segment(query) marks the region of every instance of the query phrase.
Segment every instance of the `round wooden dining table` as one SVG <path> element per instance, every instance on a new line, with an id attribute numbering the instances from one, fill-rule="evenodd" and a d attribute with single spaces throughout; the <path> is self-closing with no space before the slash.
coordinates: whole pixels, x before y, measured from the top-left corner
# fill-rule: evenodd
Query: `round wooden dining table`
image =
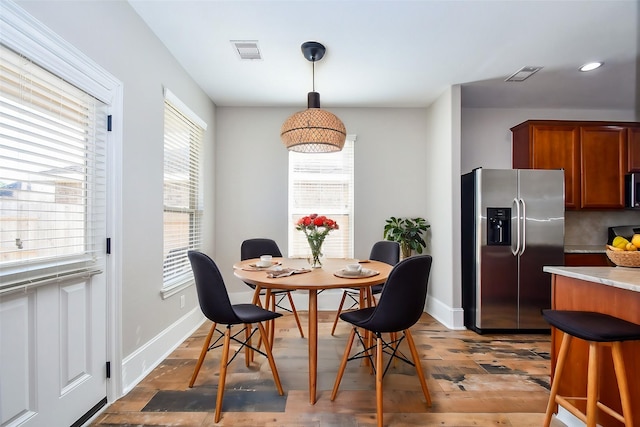
<path id="1" fill-rule="evenodd" d="M 252 303 L 257 303 L 260 293 L 264 288 L 268 292 L 273 289 L 304 290 L 308 292 L 309 319 L 308 330 L 309 382 L 310 403 L 315 405 L 316 399 L 317 371 L 317 336 L 318 326 L 317 299 L 318 291 L 340 288 L 360 288 L 362 306 L 366 306 L 367 300 L 363 295 L 371 295 L 367 291 L 371 286 L 384 283 L 393 267 L 386 263 L 375 261 L 360 261 L 363 269 L 372 270 L 378 274 L 366 277 L 340 277 L 335 274 L 344 268 L 347 264 L 357 262 L 356 260 L 344 259 L 324 259 L 322 267 L 311 269 L 306 259 L 298 258 L 273 258 L 274 262 L 282 269 L 308 269 L 308 272 L 292 274 L 286 277 L 270 278 L 268 274 L 271 269 L 260 269 L 252 267 L 259 259 L 249 259 L 234 264 L 234 275 L 243 281 L 256 286 Z"/>

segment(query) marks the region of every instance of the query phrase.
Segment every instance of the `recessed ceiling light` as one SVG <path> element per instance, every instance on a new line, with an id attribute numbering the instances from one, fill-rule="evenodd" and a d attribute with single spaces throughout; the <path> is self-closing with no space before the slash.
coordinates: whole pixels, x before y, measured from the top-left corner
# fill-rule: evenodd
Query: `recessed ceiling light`
<path id="1" fill-rule="evenodd" d="M 581 66 L 579 70 L 583 72 L 590 71 L 594 70 L 600 67 L 605 63 L 602 62 L 591 62 Z"/>

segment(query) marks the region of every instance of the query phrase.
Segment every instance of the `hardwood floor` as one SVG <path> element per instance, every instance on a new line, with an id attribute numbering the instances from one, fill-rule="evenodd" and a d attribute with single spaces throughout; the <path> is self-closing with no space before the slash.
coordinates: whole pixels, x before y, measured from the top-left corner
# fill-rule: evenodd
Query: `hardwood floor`
<path id="1" fill-rule="evenodd" d="M 204 339 L 210 327 L 209 321 L 201 327 L 128 394 L 111 405 L 90 424 L 97 427 L 150 426 L 252 426 L 375 426 L 375 382 L 367 367 L 357 361 L 348 363 L 336 400 L 332 403 L 329 398 L 350 329 L 348 325 L 341 321 L 333 337 L 330 332 L 335 312 L 320 312 L 319 317 L 318 370 L 318 402 L 311 406 L 308 397 L 307 340 L 300 337 L 293 316 L 286 315 L 276 321 L 274 355 L 284 390 L 284 397 L 277 394 L 266 358 L 257 354 L 253 363 L 248 369 L 245 365 L 243 352 L 229 365 L 221 422 L 215 425 L 213 415 L 221 349 L 210 350 L 193 389 L 187 387 Z M 426 313 L 412 329 L 433 403 L 427 408 L 414 367 L 401 362 L 391 366 L 384 379 L 385 426 L 509 426 L 526 427 L 541 426 L 549 392 L 550 335 L 478 335 L 472 331 L 449 331 Z M 302 324 L 306 327 L 306 313 L 300 311 Z M 401 348 L 408 355 L 408 349 L 403 341 Z M 553 426 L 563 425 L 555 420 Z"/>

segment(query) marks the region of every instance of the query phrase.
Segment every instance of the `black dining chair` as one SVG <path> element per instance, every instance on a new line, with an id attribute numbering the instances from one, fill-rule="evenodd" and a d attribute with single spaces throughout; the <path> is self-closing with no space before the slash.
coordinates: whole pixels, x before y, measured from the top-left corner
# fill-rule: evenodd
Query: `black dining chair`
<path id="1" fill-rule="evenodd" d="M 204 343 L 190 382 L 189 387 L 193 386 L 208 351 L 223 346 L 223 353 L 220 362 L 220 368 L 215 411 L 215 423 L 220 421 L 228 363 L 229 364 L 244 347 L 247 367 L 252 354 L 251 349 L 267 357 L 279 395 L 284 394 L 270 345 L 265 345 L 265 353 L 251 345 L 252 336 L 258 330 L 263 341 L 268 344 L 268 336 L 261 322 L 269 321 L 281 316 L 281 314 L 270 311 L 253 304 L 231 304 L 223 279 L 218 268 L 213 260 L 205 254 L 197 251 L 189 251 L 188 256 L 193 270 L 200 307 L 204 315 L 213 322 L 211 329 Z M 227 325 L 223 335 L 211 344 L 212 337 L 218 324 Z M 234 352 L 233 356 L 229 358 L 230 341 L 237 342 L 241 346 Z M 245 328 L 232 334 L 231 326 L 244 324 Z M 244 332 L 244 341 L 237 337 Z M 252 329 L 251 324 L 256 324 L 258 328 Z M 223 337 L 223 344 L 218 344 Z"/>
<path id="2" fill-rule="evenodd" d="M 347 362 L 353 360 L 367 358 L 375 370 L 376 380 L 377 425 L 383 427 L 383 377 L 393 360 L 401 360 L 415 367 L 427 405 L 431 407 L 431 400 L 414 341 L 409 329 L 420 319 L 424 309 L 432 260 L 431 255 L 422 255 L 404 259 L 395 266 L 390 273 L 384 289 L 376 306 L 342 313 L 339 318 L 353 325 L 339 369 L 330 399 L 335 400 Z M 376 345 L 368 346 L 367 341 L 357 329 L 361 328 L 374 334 L 376 338 Z M 399 350 L 399 345 L 406 338 L 413 362 L 409 361 Z M 353 342 L 356 334 L 364 349 L 349 358 Z M 382 338 L 382 333 L 390 333 L 394 335 L 402 331 L 401 337 L 386 343 Z M 387 364 L 383 367 L 383 354 L 390 355 Z M 372 358 L 371 351 L 375 348 L 375 364 Z"/>
<path id="3" fill-rule="evenodd" d="M 241 260 L 245 260 L 254 258 L 258 258 L 262 255 L 271 255 L 274 257 L 282 257 L 282 254 L 277 244 L 274 240 L 265 238 L 255 238 L 244 240 L 241 245 Z M 290 290 L 271 290 L 271 301 L 265 301 L 266 308 L 274 311 L 279 308 L 293 314 L 301 336 L 304 338 L 304 333 L 302 327 Z M 282 305 L 282 301 L 287 297 L 291 308 Z M 270 342 L 273 343 L 273 329 L 270 332 Z M 255 289 L 255 285 L 245 282 L 250 288 Z"/>
<path id="4" fill-rule="evenodd" d="M 400 254 L 400 246 L 398 242 L 383 240 L 375 243 L 372 247 L 369 257 L 370 260 L 379 261 L 394 266 L 399 262 Z M 331 335 L 334 335 L 339 319 L 340 314 L 343 310 L 344 304 L 347 298 L 351 299 L 352 305 L 346 310 L 351 310 L 359 306 L 360 291 L 356 287 L 344 290 L 331 331 Z M 380 294 L 384 288 L 384 284 L 372 286 L 369 291 L 372 296 Z M 375 298 L 373 298 L 374 306 L 375 304 Z"/>

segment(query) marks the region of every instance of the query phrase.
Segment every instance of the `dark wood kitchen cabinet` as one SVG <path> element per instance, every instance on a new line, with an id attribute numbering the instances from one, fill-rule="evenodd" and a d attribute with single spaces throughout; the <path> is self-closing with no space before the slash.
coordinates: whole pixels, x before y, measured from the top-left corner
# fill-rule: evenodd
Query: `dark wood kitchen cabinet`
<path id="1" fill-rule="evenodd" d="M 640 126 L 629 128 L 628 135 L 628 172 L 640 172 Z"/>
<path id="2" fill-rule="evenodd" d="M 513 168 L 565 169 L 565 208 L 570 209 L 624 209 L 624 177 L 632 161 L 628 151 L 628 131 L 640 129 L 637 123 L 619 123 L 540 120 L 530 120 L 511 128 L 513 137 Z"/>
<path id="3" fill-rule="evenodd" d="M 627 128 L 615 126 L 581 126 L 580 145 L 581 173 L 581 208 L 589 208 L 602 209 L 617 208 L 621 209 L 625 207 L 624 178 L 627 167 Z"/>

